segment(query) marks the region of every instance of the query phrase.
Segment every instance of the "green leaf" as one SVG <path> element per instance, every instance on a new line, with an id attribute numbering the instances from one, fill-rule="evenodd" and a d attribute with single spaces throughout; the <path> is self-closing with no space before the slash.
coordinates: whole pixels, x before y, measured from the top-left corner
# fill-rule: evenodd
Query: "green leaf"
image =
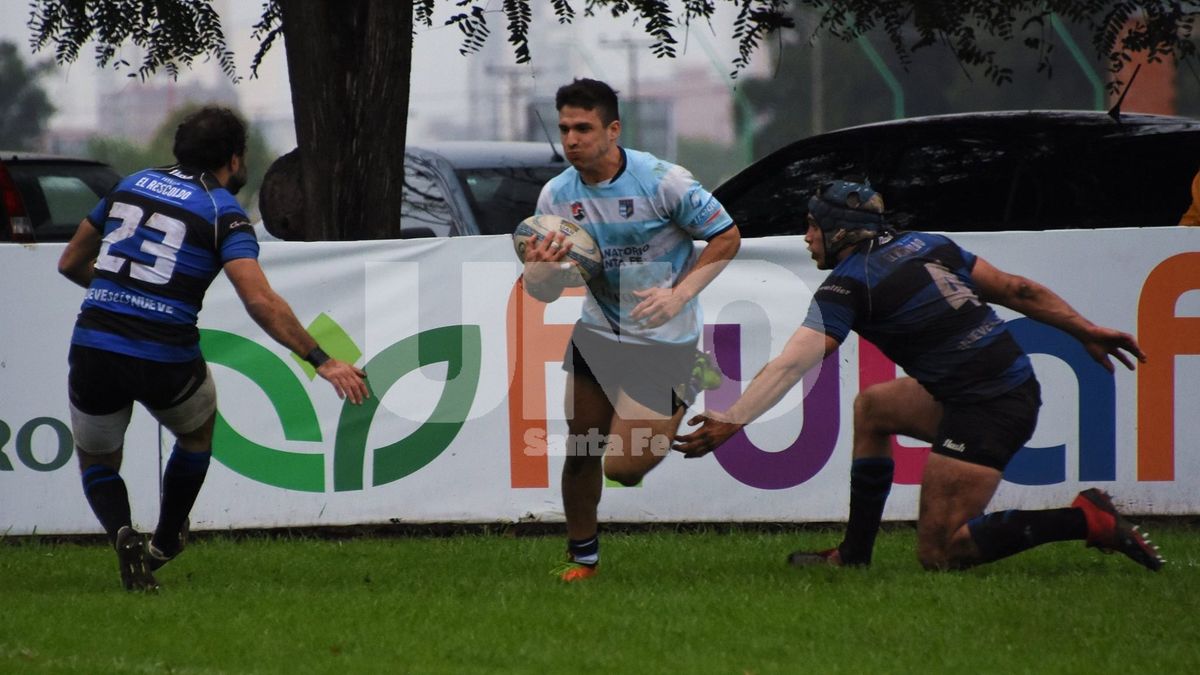
<path id="1" fill-rule="evenodd" d="M 200 329 L 200 346 L 207 361 L 236 370 L 254 382 L 267 396 L 282 426 L 286 440 L 322 441 L 318 419 L 307 392 L 296 376 L 279 357 L 257 343 L 236 334 L 210 329 Z M 226 466 L 244 476 L 263 483 L 287 489 L 324 493 L 325 485 L 324 453 L 299 453 L 275 450 L 250 441 L 232 428 L 218 410 L 213 440 L 213 456 Z"/>
<path id="2" fill-rule="evenodd" d="M 344 330 L 341 326 L 325 313 L 320 313 L 307 328 L 308 332 L 315 338 L 325 352 L 334 358 L 352 364 L 356 363 L 361 357 L 362 353 L 353 340 Z M 292 358 L 296 361 L 310 381 L 316 377 L 316 370 L 300 356 L 292 354 Z"/>
<path id="3" fill-rule="evenodd" d="M 477 389 L 481 364 L 481 331 L 478 325 L 459 325 L 428 330 L 400 341 L 373 357 L 366 365 L 372 390 L 371 397 L 360 405 L 344 404 L 335 441 L 334 486 L 335 491 L 359 490 L 363 488 L 367 435 L 383 395 L 407 374 L 423 366 L 443 362 L 447 363 L 446 383 L 441 396 L 429 419 L 410 435 L 400 441 L 374 450 L 373 485 L 383 485 L 407 476 L 431 462 L 449 446 L 465 422 Z"/>

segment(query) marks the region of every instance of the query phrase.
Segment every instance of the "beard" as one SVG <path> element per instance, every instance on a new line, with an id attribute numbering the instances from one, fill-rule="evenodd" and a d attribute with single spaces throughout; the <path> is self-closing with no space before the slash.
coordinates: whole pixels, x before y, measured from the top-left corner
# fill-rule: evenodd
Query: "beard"
<path id="1" fill-rule="evenodd" d="M 231 174 L 227 181 L 225 187 L 228 192 L 233 195 L 237 195 L 243 186 L 244 187 L 247 181 L 247 171 L 246 166 L 243 162 L 235 174 Z"/>

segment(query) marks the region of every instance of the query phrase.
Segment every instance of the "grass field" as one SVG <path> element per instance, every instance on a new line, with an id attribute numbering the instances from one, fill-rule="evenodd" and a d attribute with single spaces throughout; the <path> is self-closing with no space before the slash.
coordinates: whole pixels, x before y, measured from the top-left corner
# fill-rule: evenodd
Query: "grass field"
<path id="1" fill-rule="evenodd" d="M 510 537 L 482 534 L 435 537 L 321 539 L 298 536 L 203 536 L 157 575 L 164 589 L 154 596 L 121 591 L 113 553 L 102 545 L 7 539 L 0 543 L 0 673 L 569 673 L 650 672 L 723 673 L 1200 673 L 1200 528 L 1191 523 L 1156 523 L 1150 531 L 1170 563 L 1161 573 L 1150 573 L 1120 555 L 1104 556 L 1075 542 L 1054 544 L 969 572 L 936 574 L 921 571 L 913 555 L 915 536 L 910 527 L 891 527 L 881 535 L 872 569 L 789 569 L 781 563 L 792 548 L 825 546 L 836 541 L 836 532 L 722 529 L 605 534 L 601 575 L 582 584 L 564 584 L 549 575 L 564 546 L 559 536 Z"/>

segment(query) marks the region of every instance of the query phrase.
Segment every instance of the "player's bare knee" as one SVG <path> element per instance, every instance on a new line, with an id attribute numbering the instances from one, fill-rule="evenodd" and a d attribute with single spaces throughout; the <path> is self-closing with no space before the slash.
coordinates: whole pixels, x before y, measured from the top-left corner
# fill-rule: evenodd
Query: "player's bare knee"
<path id="1" fill-rule="evenodd" d="M 853 406 L 853 418 L 855 430 L 871 432 L 880 428 L 881 399 L 879 395 L 870 388 L 859 393 L 855 398 Z"/>
<path id="2" fill-rule="evenodd" d="M 949 544 L 951 533 L 941 526 L 931 526 L 927 524 L 923 527 L 919 526 L 917 546 L 917 557 L 919 562 L 924 569 L 930 571 L 939 571 L 950 569 L 951 555 Z"/>
<path id="3" fill-rule="evenodd" d="M 922 568 L 928 571 L 946 571 L 954 568 L 952 561 L 946 550 L 940 547 L 934 546 L 919 546 L 917 556 Z"/>
<path id="4" fill-rule="evenodd" d="M 609 480 L 613 481 L 625 487 L 631 487 L 640 483 L 646 472 L 627 466 L 613 466 L 611 462 L 605 465 L 605 477 Z"/>

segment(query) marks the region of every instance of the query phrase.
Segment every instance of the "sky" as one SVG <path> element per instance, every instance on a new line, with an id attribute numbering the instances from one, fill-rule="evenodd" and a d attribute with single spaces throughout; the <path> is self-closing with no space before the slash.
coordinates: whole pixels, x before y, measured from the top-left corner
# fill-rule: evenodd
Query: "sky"
<path id="1" fill-rule="evenodd" d="M 450 0 L 441 0 L 432 28 L 420 27 L 415 37 L 410 98 L 410 137 L 430 133 L 431 123 L 451 115 L 461 115 L 467 104 L 469 59 L 485 58 L 501 67 L 515 66 L 509 47 L 503 43 L 504 17 L 498 12 L 491 23 L 493 54 L 460 55 L 461 34 L 456 27 L 441 25 L 456 9 Z M 261 11 L 261 3 L 244 0 L 214 0 L 223 17 L 242 81 L 236 87 L 242 109 L 253 118 L 289 118 L 291 105 L 283 44 L 278 42 L 268 54 L 257 79 L 249 79 L 249 63 L 258 45 L 249 35 Z M 97 68 L 92 49 L 87 48 L 75 63 L 59 67 L 42 81 L 57 109 L 48 126 L 57 129 L 94 129 L 97 125 L 95 109 L 99 90 L 119 90 L 128 80 Z M 535 18 L 534 31 L 565 31 L 592 72 L 580 72 L 575 75 L 608 79 L 618 89 L 628 89 L 629 67 L 625 52 L 611 48 L 611 42 L 644 35 L 631 19 L 616 20 L 606 15 L 586 18 L 579 16 L 573 27 L 559 28 L 550 18 Z M 727 71 L 737 50 L 728 36 L 733 10 L 722 7 L 714 28 L 702 49 L 691 39 L 678 59 L 657 59 L 646 49 L 637 55 L 639 78 L 667 77 L 679 67 L 689 65 L 710 68 L 715 73 Z M 28 62 L 52 59 L 51 49 L 34 54 L 29 48 L 29 0 L 0 0 L 0 40 L 9 40 L 24 48 Z M 538 94 L 550 95 L 561 82 L 536 78 L 541 58 L 555 58 L 534 49 L 534 61 L 522 85 Z M 202 63 L 180 75 L 181 84 L 195 79 L 210 85 L 224 77 L 213 63 Z M 577 12 L 582 12 L 583 0 L 574 3 Z"/>

